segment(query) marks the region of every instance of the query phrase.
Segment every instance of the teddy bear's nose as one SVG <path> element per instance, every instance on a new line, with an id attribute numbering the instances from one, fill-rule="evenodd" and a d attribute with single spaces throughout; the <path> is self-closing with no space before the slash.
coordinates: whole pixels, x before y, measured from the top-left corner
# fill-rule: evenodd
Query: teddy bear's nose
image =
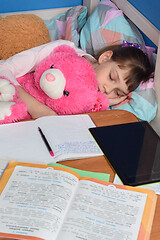
<path id="1" fill-rule="evenodd" d="M 55 76 L 53 74 L 49 73 L 46 74 L 46 79 L 48 82 L 52 82 L 55 81 Z"/>

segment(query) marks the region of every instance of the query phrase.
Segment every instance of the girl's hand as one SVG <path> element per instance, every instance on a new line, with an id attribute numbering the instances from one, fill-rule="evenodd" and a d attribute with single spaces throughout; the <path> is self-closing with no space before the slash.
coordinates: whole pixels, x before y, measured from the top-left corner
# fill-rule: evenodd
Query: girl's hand
<path id="1" fill-rule="evenodd" d="M 107 99 L 109 100 L 109 106 L 112 106 L 120 103 L 126 99 L 127 97 L 127 95 L 123 96 L 115 98 L 111 98 Z"/>

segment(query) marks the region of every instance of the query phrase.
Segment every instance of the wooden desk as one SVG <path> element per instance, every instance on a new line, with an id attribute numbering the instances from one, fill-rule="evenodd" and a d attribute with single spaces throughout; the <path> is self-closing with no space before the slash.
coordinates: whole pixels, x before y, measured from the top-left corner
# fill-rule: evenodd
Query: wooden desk
<path id="1" fill-rule="evenodd" d="M 114 171 L 110 165 L 104 155 L 99 157 L 96 157 L 84 159 L 72 160 L 60 162 L 61 164 L 79 169 L 89 171 L 106 173 L 110 174 L 110 182 L 114 182 L 113 181 L 115 175 Z M 111 110 L 113 111 L 108 111 L 92 113 L 89 114 L 96 125 L 97 126 L 113 125 L 116 124 L 132 122 L 138 121 L 138 119 L 132 114 L 126 111 L 118 110 Z M 160 196 L 159 194 L 153 223 L 150 240 L 160 240 Z"/>

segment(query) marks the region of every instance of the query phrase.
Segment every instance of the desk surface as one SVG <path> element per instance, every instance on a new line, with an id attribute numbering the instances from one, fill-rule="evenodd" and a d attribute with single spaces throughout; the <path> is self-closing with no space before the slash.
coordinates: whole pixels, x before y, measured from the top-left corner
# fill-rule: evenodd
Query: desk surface
<path id="1" fill-rule="evenodd" d="M 83 159 L 64 161 L 59 162 L 64 165 L 72 167 L 83 170 L 89 171 L 106 173 L 110 174 L 110 180 L 112 183 L 115 175 L 114 171 L 110 165 L 104 155 L 99 157 L 95 157 L 84 159 Z M 102 126 L 126 123 L 138 121 L 138 119 L 132 114 L 126 111 L 120 110 L 115 110 L 111 111 L 106 111 L 102 112 L 90 113 L 89 114 L 96 125 L 97 126 Z M 153 223 L 150 240 L 159 240 L 160 238 L 160 223 L 159 225 L 160 219 L 160 196 L 159 194 Z"/>

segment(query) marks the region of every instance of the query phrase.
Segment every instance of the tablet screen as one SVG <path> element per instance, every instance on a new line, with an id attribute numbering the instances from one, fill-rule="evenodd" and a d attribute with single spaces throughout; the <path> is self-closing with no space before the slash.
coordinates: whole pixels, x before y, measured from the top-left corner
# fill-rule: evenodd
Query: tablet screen
<path id="1" fill-rule="evenodd" d="M 147 121 L 141 121 L 143 122 L 138 122 L 123 124 L 102 127 L 90 128 L 90 131 L 110 163 L 120 178 L 124 185 L 128 185 L 135 186 L 160 181 L 160 138 Z"/>

